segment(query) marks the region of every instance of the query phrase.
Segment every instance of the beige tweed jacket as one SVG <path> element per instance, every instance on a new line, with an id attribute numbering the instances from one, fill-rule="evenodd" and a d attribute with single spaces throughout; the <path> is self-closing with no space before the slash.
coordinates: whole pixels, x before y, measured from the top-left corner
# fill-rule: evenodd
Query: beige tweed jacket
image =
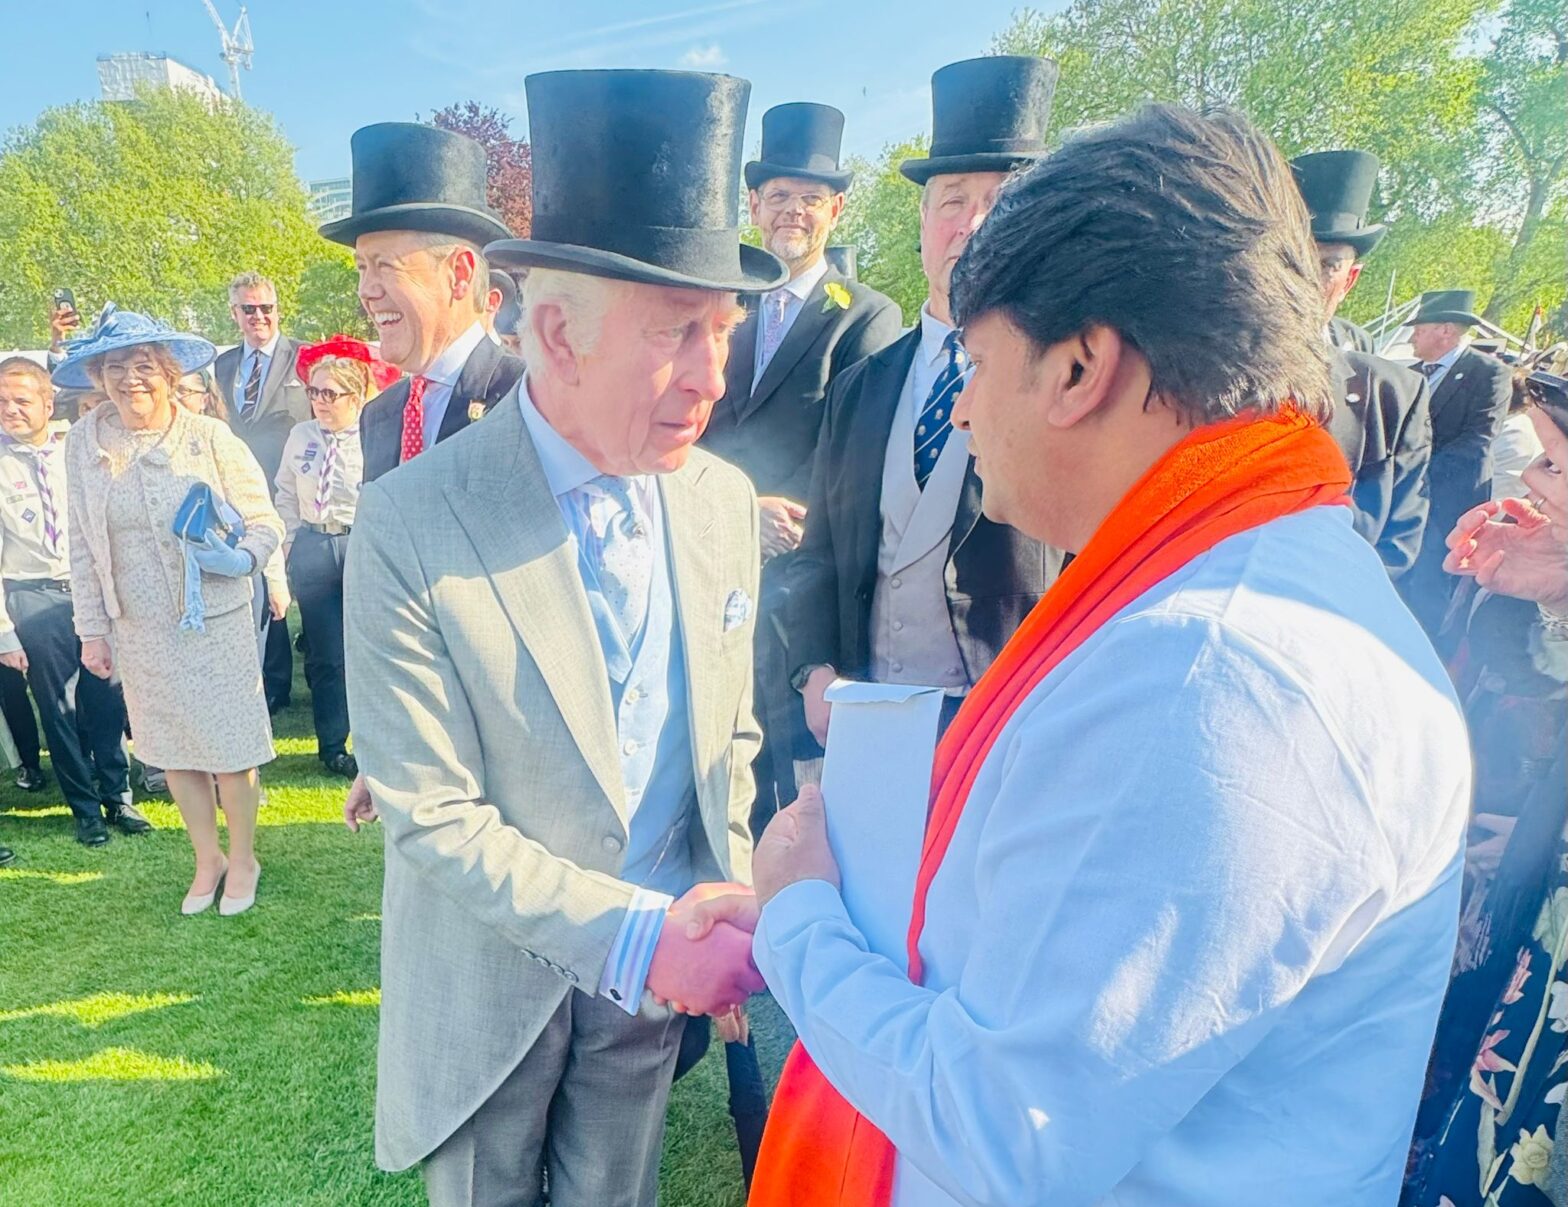
<path id="1" fill-rule="evenodd" d="M 512 390 L 485 419 L 363 488 L 346 568 L 347 676 L 357 755 L 384 824 L 386 841 L 376 1133 L 378 1162 L 386 1169 L 404 1169 L 429 1154 L 480 1106 L 518 1064 L 567 993 L 594 993 L 634 888 L 618 878 L 629 831 L 607 675 L 571 542 Z M 661 477 L 688 674 L 698 818 L 689 838 L 698 879 L 750 879 L 751 764 L 761 741 L 752 713 L 752 640 L 760 563 L 755 496 L 742 473 L 696 449 L 684 469 Z"/>

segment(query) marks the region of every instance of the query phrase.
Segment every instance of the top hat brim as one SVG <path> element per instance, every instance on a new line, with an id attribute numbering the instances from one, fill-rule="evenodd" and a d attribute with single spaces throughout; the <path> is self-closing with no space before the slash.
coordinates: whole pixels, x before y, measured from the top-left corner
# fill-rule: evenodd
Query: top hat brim
<path id="1" fill-rule="evenodd" d="M 1439 310 L 1428 312 L 1418 312 L 1408 320 L 1411 326 L 1429 323 L 1454 323 L 1469 326 L 1479 326 L 1483 320 L 1478 316 L 1470 312 L 1458 310 Z"/>
<path id="2" fill-rule="evenodd" d="M 99 340 L 82 340 L 77 348 L 68 348 L 67 359 L 58 365 L 50 375 L 53 386 L 71 389 L 95 389 L 95 385 L 86 370 L 87 364 L 110 352 L 150 344 L 160 344 L 167 348 L 184 374 L 194 373 L 212 363 L 216 356 L 216 347 L 208 341 L 196 336 L 172 334 L 160 336 L 140 336 L 133 338 L 107 338 Z"/>
<path id="3" fill-rule="evenodd" d="M 1341 243 L 1351 246 L 1358 260 L 1364 258 L 1380 242 L 1387 232 L 1387 227 L 1383 224 L 1374 224 L 1353 230 L 1320 229 L 1314 225 L 1311 236 L 1317 243 Z"/>
<path id="4" fill-rule="evenodd" d="M 853 179 L 853 173 L 848 171 L 832 173 L 808 170 L 794 166 L 764 161 L 750 161 L 744 165 L 743 174 L 748 189 L 755 190 L 768 180 L 783 177 L 797 178 L 821 182 L 838 193 L 847 192 Z"/>
<path id="5" fill-rule="evenodd" d="M 324 224 L 318 231 L 325 238 L 352 248 L 360 235 L 382 231 L 403 230 L 446 235 L 472 243 L 480 247 L 497 240 L 510 239 L 511 233 L 497 217 L 483 211 L 463 206 L 417 202 L 381 207 Z"/>
<path id="6" fill-rule="evenodd" d="M 513 271 L 541 267 L 645 284 L 716 291 L 759 293 L 778 287 L 789 279 L 789 271 L 783 262 L 764 250 L 737 242 L 738 264 L 735 273 L 719 272 L 712 276 L 686 273 L 613 252 L 581 245 L 522 239 L 503 239 L 484 248 L 488 263 Z"/>
<path id="7" fill-rule="evenodd" d="M 904 160 L 898 170 L 908 179 L 918 185 L 923 185 L 934 176 L 987 172 L 1008 173 L 1019 167 L 1027 166 L 1044 158 L 1046 151 L 1033 152 L 983 152 L 961 155 L 930 157 Z"/>

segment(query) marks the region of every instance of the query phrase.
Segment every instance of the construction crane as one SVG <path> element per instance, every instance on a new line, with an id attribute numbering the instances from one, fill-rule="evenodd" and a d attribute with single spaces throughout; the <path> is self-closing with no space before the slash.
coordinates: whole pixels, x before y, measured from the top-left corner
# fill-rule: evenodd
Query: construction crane
<path id="1" fill-rule="evenodd" d="M 232 30 L 226 27 L 211 0 L 203 0 L 203 4 L 220 35 L 220 56 L 230 70 L 231 96 L 237 100 L 241 99 L 240 68 L 251 69 L 254 49 L 246 6 L 242 5 Z"/>

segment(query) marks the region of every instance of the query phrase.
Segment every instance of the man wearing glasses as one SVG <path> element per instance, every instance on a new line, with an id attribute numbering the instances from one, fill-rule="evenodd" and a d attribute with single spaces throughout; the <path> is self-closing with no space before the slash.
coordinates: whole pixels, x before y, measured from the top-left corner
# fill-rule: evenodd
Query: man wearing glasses
<path id="1" fill-rule="evenodd" d="M 281 462 L 284 445 L 294 425 L 312 417 L 303 384 L 295 372 L 298 343 L 280 333 L 280 315 L 274 282 L 252 270 L 236 276 L 229 286 L 230 313 L 243 338 L 241 343 L 217 356 L 213 372 L 227 408 L 231 427 L 252 452 L 263 471 L 271 492 Z M 289 705 L 292 680 L 292 645 L 285 618 L 268 623 L 263 658 L 263 676 L 269 711 L 276 712 Z"/>
<path id="2" fill-rule="evenodd" d="M 734 336 L 726 373 L 726 394 L 716 406 L 701 446 L 740 467 L 751 479 L 759 499 L 762 554 L 765 567 L 756 652 L 756 699 L 766 738 L 757 766 L 759 830 L 778 804 L 794 800 L 795 732 L 805 735 L 800 701 L 788 686 L 783 650 L 769 617 L 780 607 L 780 589 L 804 529 L 812 463 L 829 383 L 845 369 L 897 340 L 903 320 L 893 300 L 841 274 L 825 257 L 826 244 L 843 211 L 852 174 L 838 167 L 845 115 L 833 107 L 810 103 L 789 103 L 764 113 L 761 158 L 745 165 L 751 223 L 760 231 L 764 247 L 788 266 L 792 277 L 779 288 L 746 300 L 750 314 Z"/>

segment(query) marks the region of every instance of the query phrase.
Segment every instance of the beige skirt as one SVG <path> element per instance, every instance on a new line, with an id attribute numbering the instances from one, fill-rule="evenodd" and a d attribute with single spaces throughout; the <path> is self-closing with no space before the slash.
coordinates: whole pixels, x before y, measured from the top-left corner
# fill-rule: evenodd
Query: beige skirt
<path id="1" fill-rule="evenodd" d="M 175 619 L 123 617 L 113 623 L 114 657 L 122 679 L 136 757 L 156 768 L 224 773 L 250 770 L 275 758 L 252 610 L 248 607 L 205 618 L 205 633 L 179 629 Z"/>

